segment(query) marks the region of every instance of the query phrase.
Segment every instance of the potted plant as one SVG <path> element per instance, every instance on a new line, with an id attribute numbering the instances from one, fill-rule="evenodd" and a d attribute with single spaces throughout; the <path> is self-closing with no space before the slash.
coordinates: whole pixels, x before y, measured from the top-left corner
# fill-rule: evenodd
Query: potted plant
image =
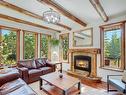
<path id="1" fill-rule="evenodd" d="M 55 47 L 56 46 L 58 46 L 60 42 L 59 39 L 53 38 L 50 40 L 51 45 Z"/>

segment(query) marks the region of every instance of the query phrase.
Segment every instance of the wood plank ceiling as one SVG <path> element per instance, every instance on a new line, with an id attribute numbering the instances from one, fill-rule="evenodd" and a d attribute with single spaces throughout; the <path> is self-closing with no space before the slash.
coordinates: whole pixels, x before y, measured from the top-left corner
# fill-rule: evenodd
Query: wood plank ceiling
<path id="1" fill-rule="evenodd" d="M 24 9 L 9 3 L 3 0 L 1 0 L 0 3 L 0 5 L 2 5 L 9 8 L 17 11 L 24 14 L 38 19 L 43 20 L 43 17 L 39 15 Z M 57 25 L 64 28 L 68 30 L 71 30 L 71 28 L 66 25 L 59 23 L 57 23 Z M 57 31 L 58 31 L 58 30 L 57 29 Z"/>
<path id="2" fill-rule="evenodd" d="M 92 5 L 100 16 L 103 20 L 105 22 L 107 22 L 109 18 L 108 17 L 103 8 L 102 5 L 101 5 L 99 0 L 88 0 L 90 1 Z"/>
<path id="3" fill-rule="evenodd" d="M 47 5 L 51 8 L 57 11 L 58 12 L 59 12 L 63 15 L 76 22 L 81 25 L 85 27 L 87 24 L 86 23 L 82 21 L 78 18 L 66 10 L 62 7 L 60 7 L 62 6 L 58 4 L 53 1 L 49 0 L 36 0 L 38 1 L 42 3 L 42 4 L 46 4 Z"/>
<path id="4" fill-rule="evenodd" d="M 51 8 L 60 13 L 66 17 L 77 23 L 82 26 L 85 27 L 87 26 L 87 23 L 81 20 L 77 17 L 72 14 L 68 11 L 62 6 L 54 1 L 50 0 L 36 0 L 39 2 L 43 4 L 45 4 L 50 8 Z M 0 0 L 0 5 L 2 5 L 3 6 L 19 12 L 24 14 L 35 18 L 41 20 L 43 20 L 43 17 L 37 14 L 27 10 L 15 5 L 8 2 L 4 0 Z M 31 22 L 20 19 L 13 17 L 2 14 L 0 14 L 0 18 L 2 18 L 14 21 L 20 23 L 31 25 L 37 27 L 51 30 L 59 32 L 61 31 L 54 29 L 47 26 L 41 25 Z M 99 1 L 100 0 L 89 0 L 92 5 L 103 20 L 104 21 L 108 21 L 108 17 Z M 60 23 L 56 24 L 57 26 L 67 29 L 69 31 L 73 30 L 72 29 L 72 28 L 64 24 Z"/>

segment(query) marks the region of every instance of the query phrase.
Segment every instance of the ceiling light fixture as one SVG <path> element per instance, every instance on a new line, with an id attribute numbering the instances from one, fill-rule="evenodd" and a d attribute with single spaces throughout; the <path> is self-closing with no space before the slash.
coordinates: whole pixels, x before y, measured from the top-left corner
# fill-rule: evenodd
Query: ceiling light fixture
<path id="1" fill-rule="evenodd" d="M 43 12 L 43 20 L 47 21 L 49 23 L 57 24 L 60 20 L 60 15 L 55 11 L 51 9 L 48 11 Z"/>

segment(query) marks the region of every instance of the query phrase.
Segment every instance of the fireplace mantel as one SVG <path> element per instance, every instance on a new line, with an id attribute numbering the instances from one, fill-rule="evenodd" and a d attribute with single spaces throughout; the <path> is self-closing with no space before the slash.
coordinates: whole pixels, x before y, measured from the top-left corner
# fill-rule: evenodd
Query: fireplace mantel
<path id="1" fill-rule="evenodd" d="M 101 53 L 101 49 L 99 48 L 84 48 L 82 49 L 79 48 L 75 49 L 70 49 L 68 50 L 68 54 L 71 53 L 78 52 L 82 52 L 95 54 L 100 54 Z"/>
<path id="2" fill-rule="evenodd" d="M 75 62 L 74 61 L 74 56 L 77 55 L 90 56 L 91 58 L 91 72 L 89 76 L 97 77 L 97 54 L 100 54 L 101 53 L 101 49 L 99 48 L 71 48 L 73 49 L 69 49 L 68 52 L 68 61 L 71 67 L 69 71 L 68 69 L 68 73 L 72 73 L 70 72 L 75 73 L 76 73 L 76 69 L 74 67 Z M 80 75 L 79 73 L 78 75 Z M 83 74 L 82 75 L 83 77 Z"/>

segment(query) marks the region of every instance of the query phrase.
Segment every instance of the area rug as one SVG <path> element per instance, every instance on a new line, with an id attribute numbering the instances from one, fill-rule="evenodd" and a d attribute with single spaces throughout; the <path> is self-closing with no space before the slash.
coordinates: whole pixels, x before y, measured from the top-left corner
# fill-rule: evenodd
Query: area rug
<path id="1" fill-rule="evenodd" d="M 104 89 L 97 89 L 83 84 L 81 86 L 81 94 L 79 95 L 124 95 L 118 92 L 109 92 L 109 93 Z M 41 90 L 39 90 L 39 80 L 38 82 L 34 82 L 34 83 L 28 85 L 39 95 L 48 95 L 48 94 Z"/>

